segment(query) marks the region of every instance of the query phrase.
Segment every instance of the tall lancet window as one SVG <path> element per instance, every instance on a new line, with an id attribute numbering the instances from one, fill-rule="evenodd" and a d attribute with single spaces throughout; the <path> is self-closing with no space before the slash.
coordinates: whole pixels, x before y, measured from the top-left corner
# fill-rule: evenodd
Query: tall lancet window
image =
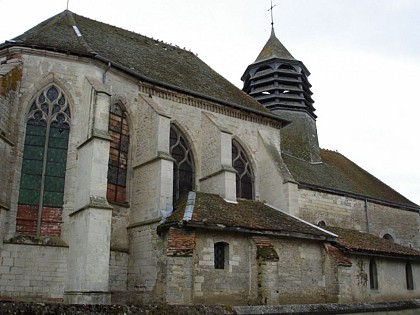
<path id="1" fill-rule="evenodd" d="M 38 236 L 57 236 L 61 235 L 62 213 L 68 144 L 71 114 L 67 98 L 61 90 L 55 85 L 50 85 L 40 92 L 32 102 L 26 120 L 26 127 L 20 185 L 16 224 L 16 230 L 18 234 Z"/>
<path id="2" fill-rule="evenodd" d="M 244 150 L 237 141 L 233 140 L 232 143 L 232 165 L 236 172 L 236 193 L 238 198 L 253 199 L 253 174 L 249 160 Z"/>
<path id="3" fill-rule="evenodd" d="M 194 188 L 194 165 L 191 150 L 180 130 L 176 126 L 172 125 L 170 129 L 170 154 L 175 160 L 173 164 L 173 200 L 176 201 L 181 197 L 185 195 Z"/>
<path id="4" fill-rule="evenodd" d="M 115 103 L 110 106 L 109 125 L 109 133 L 111 137 L 110 152 L 108 167 L 107 200 L 111 202 L 120 203 L 126 203 L 127 172 L 129 144 L 129 129 L 127 121 L 127 113 L 121 105 L 117 103 Z"/>

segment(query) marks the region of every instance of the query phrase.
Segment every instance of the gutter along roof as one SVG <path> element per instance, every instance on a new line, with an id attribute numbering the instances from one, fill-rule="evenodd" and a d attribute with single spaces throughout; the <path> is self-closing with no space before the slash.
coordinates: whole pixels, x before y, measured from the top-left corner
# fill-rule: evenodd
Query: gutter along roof
<path id="1" fill-rule="evenodd" d="M 81 16 L 67 10 L 41 23 L 19 36 L 0 45 L 0 50 L 15 46 L 28 47 L 72 54 L 93 58 L 105 63 L 109 62 L 114 66 L 142 80 L 168 88 L 173 89 L 206 99 L 273 119 L 284 125 L 288 122 L 269 112 L 265 107 L 221 76 L 191 52 L 151 38 Z"/>

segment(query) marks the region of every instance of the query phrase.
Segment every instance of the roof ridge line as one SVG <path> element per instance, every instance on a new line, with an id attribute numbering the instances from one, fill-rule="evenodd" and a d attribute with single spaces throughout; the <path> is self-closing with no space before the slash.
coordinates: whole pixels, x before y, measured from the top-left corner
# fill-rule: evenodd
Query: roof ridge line
<path id="1" fill-rule="evenodd" d="M 289 213 L 274 206 L 267 203 L 263 203 L 267 206 L 282 213 L 295 219 L 299 221 L 312 227 L 322 231 L 323 232 L 328 234 L 333 237 L 338 238 L 338 235 L 334 233 L 324 229 L 318 226 L 300 218 Z"/>
<path id="2" fill-rule="evenodd" d="M 68 10 L 65 11 L 67 17 L 69 21 L 70 26 L 71 26 L 76 34 L 77 38 L 77 39 L 82 46 L 90 53 L 92 54 L 96 54 L 95 50 L 92 49 L 90 45 L 86 42 L 83 35 L 78 27 L 72 11 Z"/>
<path id="3" fill-rule="evenodd" d="M 192 191 L 191 190 L 188 194 L 188 196 L 184 214 L 183 219 L 184 223 L 186 221 L 190 221 L 192 218 L 193 213 L 196 199 L 196 192 Z"/>
<path id="4" fill-rule="evenodd" d="M 51 21 L 50 21 L 43 26 L 39 28 L 35 34 L 41 33 L 44 29 L 52 27 L 53 25 L 57 23 L 60 18 L 65 15 L 67 10 L 65 10 L 51 18 Z M 18 38 L 19 37 L 28 33 L 28 31 L 30 31 L 36 27 L 36 26 L 26 31 L 21 35 L 18 35 Z M 37 25 L 44 23 L 42 22 Z"/>

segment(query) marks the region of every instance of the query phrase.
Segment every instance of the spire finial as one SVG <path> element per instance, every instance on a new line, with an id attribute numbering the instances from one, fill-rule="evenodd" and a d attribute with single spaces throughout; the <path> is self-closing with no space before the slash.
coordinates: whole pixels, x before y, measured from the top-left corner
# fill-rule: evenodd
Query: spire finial
<path id="1" fill-rule="evenodd" d="M 67 5 L 66 10 L 68 10 L 69 2 L 69 0 L 67 0 Z"/>
<path id="2" fill-rule="evenodd" d="M 271 11 L 271 24 L 272 28 L 274 28 L 273 15 L 273 8 L 277 5 L 273 5 L 273 4 L 272 0 L 271 1 L 271 7 L 266 11 Z"/>

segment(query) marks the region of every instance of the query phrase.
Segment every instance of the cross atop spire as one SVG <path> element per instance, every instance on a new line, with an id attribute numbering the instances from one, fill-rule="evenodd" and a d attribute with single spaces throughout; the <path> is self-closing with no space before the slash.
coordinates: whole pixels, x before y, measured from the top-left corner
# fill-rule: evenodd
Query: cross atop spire
<path id="1" fill-rule="evenodd" d="M 272 0 L 271 1 L 271 7 L 266 11 L 271 11 L 271 21 L 272 29 L 274 24 L 273 19 L 273 8 L 277 5 L 273 5 Z"/>

